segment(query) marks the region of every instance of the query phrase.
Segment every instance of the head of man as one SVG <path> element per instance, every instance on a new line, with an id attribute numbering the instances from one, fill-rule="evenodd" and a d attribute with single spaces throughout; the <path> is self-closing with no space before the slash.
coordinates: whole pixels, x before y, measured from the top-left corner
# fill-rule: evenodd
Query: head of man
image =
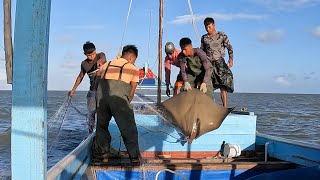
<path id="1" fill-rule="evenodd" d="M 173 58 L 173 53 L 175 49 L 174 44 L 171 42 L 167 42 L 165 45 L 165 52 L 169 59 L 172 60 Z"/>
<path id="2" fill-rule="evenodd" d="M 96 50 L 95 46 L 92 42 L 88 41 L 83 45 L 83 49 L 84 53 L 89 61 L 93 61 L 96 57 Z"/>
<path id="3" fill-rule="evenodd" d="M 194 53 L 193 46 L 192 48 L 192 43 L 191 39 L 190 39 L 186 37 L 181 39 L 179 45 L 180 43 L 181 50 L 184 55 L 188 57 L 193 57 Z"/>
<path id="4" fill-rule="evenodd" d="M 215 23 L 213 18 L 209 17 L 207 17 L 206 19 L 205 17 L 204 24 L 205 28 L 208 33 L 210 34 L 214 33 L 215 29 Z"/>
<path id="5" fill-rule="evenodd" d="M 129 63 L 134 64 L 136 60 L 136 59 L 138 56 L 138 50 L 136 46 L 134 45 L 127 45 L 123 47 L 122 54 L 122 58 L 126 59 Z"/>

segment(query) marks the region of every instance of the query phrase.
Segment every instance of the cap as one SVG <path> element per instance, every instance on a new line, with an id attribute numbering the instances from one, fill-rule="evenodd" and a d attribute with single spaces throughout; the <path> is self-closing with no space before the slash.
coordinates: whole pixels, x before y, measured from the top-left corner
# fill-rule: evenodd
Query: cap
<path id="1" fill-rule="evenodd" d="M 165 45 L 165 53 L 169 54 L 173 53 L 175 48 L 173 43 L 171 42 L 167 42 Z"/>

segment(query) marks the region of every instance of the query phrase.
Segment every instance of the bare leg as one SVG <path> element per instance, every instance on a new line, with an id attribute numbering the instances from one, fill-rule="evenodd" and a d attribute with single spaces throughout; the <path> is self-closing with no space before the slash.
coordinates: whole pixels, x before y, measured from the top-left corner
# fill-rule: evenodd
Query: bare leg
<path id="1" fill-rule="evenodd" d="M 222 102 L 224 107 L 227 108 L 227 92 L 225 88 L 220 88 L 220 93 Z"/>

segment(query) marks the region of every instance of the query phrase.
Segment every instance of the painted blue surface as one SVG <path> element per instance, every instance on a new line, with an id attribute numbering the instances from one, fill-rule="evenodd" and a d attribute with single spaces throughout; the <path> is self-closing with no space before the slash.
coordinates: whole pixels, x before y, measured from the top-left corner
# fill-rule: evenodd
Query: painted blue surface
<path id="1" fill-rule="evenodd" d="M 281 180 L 288 179 L 292 180 L 294 179 L 315 180 L 319 180 L 320 176 L 320 166 L 317 166 L 315 167 L 301 168 L 289 170 L 277 171 L 279 172 L 265 173 L 261 174 L 248 179 L 249 180 Z"/>
<path id="2" fill-rule="evenodd" d="M 320 146 L 316 145 L 309 144 L 296 141 L 267 135 L 258 134 L 257 137 L 257 145 L 263 145 L 267 143 L 268 141 L 269 145 L 267 146 L 268 156 L 276 158 L 282 160 L 292 162 L 301 165 L 309 167 L 315 166 L 319 166 L 320 164 Z"/>
<path id="3" fill-rule="evenodd" d="M 237 169 L 233 170 L 175 170 L 179 173 L 184 177 L 189 180 L 207 180 L 211 179 L 220 180 L 243 180 L 263 173 L 276 171 L 278 170 L 263 170 L 241 169 Z M 143 171 L 142 168 L 139 172 L 138 170 L 132 171 L 105 171 L 97 170 L 96 173 L 97 180 L 115 179 L 117 180 L 124 179 L 128 180 L 141 179 L 155 179 L 156 175 L 159 171 L 151 170 Z M 158 177 L 158 180 L 182 180 L 181 176 L 165 171 L 161 171 Z"/>
<path id="4" fill-rule="evenodd" d="M 90 134 L 88 138 L 85 140 L 76 148 L 73 151 L 60 161 L 48 171 L 47 175 L 47 179 L 65 180 L 66 179 L 81 179 L 81 177 L 86 169 L 90 163 L 91 159 L 91 154 L 90 152 L 92 144 L 92 140 L 95 135 L 96 134 Z"/>
<path id="5" fill-rule="evenodd" d="M 139 85 L 143 86 L 154 85 L 156 84 L 155 79 L 151 78 L 153 79 L 149 78 L 146 78 L 139 80 Z"/>
<path id="6" fill-rule="evenodd" d="M 48 49 L 51 0 L 29 0 L 27 1 L 17 1 L 16 6 L 14 42 L 13 71 L 12 98 L 12 123 L 11 146 L 12 179 L 30 179 L 34 180 L 41 179 L 46 179 L 47 163 L 47 108 L 47 80 L 48 58 Z"/>
<path id="7" fill-rule="evenodd" d="M 182 137 L 173 127 L 166 123 L 157 115 L 139 115 L 135 115 L 139 136 L 139 146 L 141 151 L 215 151 L 219 151 L 223 142 L 240 145 L 241 149 L 250 150 L 255 150 L 256 124 L 256 116 L 252 115 L 228 115 L 219 129 L 207 133 L 201 136 L 190 144 L 180 141 Z M 120 137 L 120 133 L 114 120 L 112 120 L 109 126 L 109 130 L 112 135 L 112 146 L 118 149 L 121 143 L 121 149 L 125 150 L 123 143 L 119 141 Z"/>

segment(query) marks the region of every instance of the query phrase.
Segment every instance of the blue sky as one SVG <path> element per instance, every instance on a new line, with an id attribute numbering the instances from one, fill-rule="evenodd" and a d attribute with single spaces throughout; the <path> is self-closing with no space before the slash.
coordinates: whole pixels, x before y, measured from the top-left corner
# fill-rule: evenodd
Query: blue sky
<path id="1" fill-rule="evenodd" d="M 260 93 L 303 93 L 320 94 L 320 58 L 318 53 L 320 49 L 320 0 L 226 0 L 222 1 L 214 0 L 191 0 L 198 36 L 193 28 L 187 0 L 164 0 L 163 45 L 168 41 L 173 41 L 177 47 L 181 37 L 191 37 L 194 47 L 199 46 L 198 38 L 205 33 L 203 23 L 204 17 L 213 17 L 216 22 L 216 29 L 225 32 L 229 37 L 234 49 L 234 65 L 232 69 L 235 83 L 235 92 Z M 89 40 L 96 44 L 97 50 L 105 52 L 108 60 L 114 59 L 120 47 L 130 0 L 111 1 L 101 0 L 82 1 L 76 0 L 52 0 L 50 32 L 48 86 L 48 90 L 70 90 L 80 70 L 80 63 L 85 57 L 82 51 L 82 46 L 85 41 Z M 156 74 L 157 72 L 158 12 L 159 0 L 133 0 L 125 37 L 123 44 L 135 44 L 139 49 L 139 56 L 135 64 L 141 68 L 146 61 Z M 11 89 L 11 85 L 6 85 L 4 51 L 0 51 L 0 89 Z M 89 84 L 88 78 L 86 77 L 77 90 L 88 90 Z M 178 69 L 174 67 L 171 81 L 174 82 Z M 3 34 L 3 20 L 0 25 L 0 33 Z M 15 0 L 13 0 L 13 17 L 15 10 Z M 0 18 L 3 19 L 3 8 L 1 8 Z M 3 37 L 0 42 L 3 47 Z"/>

